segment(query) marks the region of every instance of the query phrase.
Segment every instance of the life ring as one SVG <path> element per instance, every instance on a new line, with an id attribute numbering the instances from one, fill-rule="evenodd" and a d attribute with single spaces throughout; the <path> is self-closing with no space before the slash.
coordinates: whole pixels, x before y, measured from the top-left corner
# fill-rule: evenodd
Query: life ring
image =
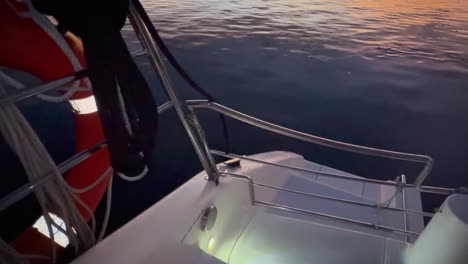
<path id="1" fill-rule="evenodd" d="M 0 35 L 2 39 L 0 46 L 0 65 L 10 68 L 26 72 L 39 78 L 46 82 L 65 76 L 74 72 L 72 65 L 55 41 L 35 23 L 32 19 L 20 16 L 20 12 L 27 10 L 27 5 L 11 0 L 0 0 Z M 107 148 L 102 148 L 87 159 L 66 172 L 63 177 L 72 187 L 81 189 L 95 182 L 110 166 L 110 157 Z M 80 152 L 104 140 L 104 133 L 97 110 L 90 111 L 75 112 L 74 119 L 76 130 L 75 153 Z M 50 244 L 43 245 L 46 238 L 35 229 L 31 227 L 23 233 L 11 243 L 19 253 L 27 254 L 50 255 Z M 102 198 L 108 185 L 112 172 L 107 177 L 88 191 L 76 195 L 94 212 Z M 85 67 L 85 62 L 82 43 L 79 39 L 70 33 L 65 33 L 63 37 L 81 64 Z M 73 104 L 86 103 L 93 103 L 93 94 L 89 91 L 78 91 L 69 99 Z M 84 218 L 89 221 L 91 215 L 83 207 L 77 204 L 78 209 Z"/>

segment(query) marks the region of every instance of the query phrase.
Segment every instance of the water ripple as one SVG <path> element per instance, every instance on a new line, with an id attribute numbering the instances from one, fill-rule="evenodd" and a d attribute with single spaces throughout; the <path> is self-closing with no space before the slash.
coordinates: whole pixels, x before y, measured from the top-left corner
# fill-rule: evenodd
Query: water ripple
<path id="1" fill-rule="evenodd" d="M 252 0 L 248 1 L 232 0 L 165 0 L 151 1 L 147 0 L 143 2 L 156 26 L 172 48 L 176 47 L 179 54 L 185 54 L 187 64 L 199 63 L 211 74 L 210 79 L 216 74 L 227 80 L 233 74 L 242 74 L 247 81 L 253 79 L 251 72 L 264 72 L 270 76 L 275 76 L 267 86 L 280 90 L 279 83 L 294 79 L 295 89 L 302 91 L 311 87 L 330 87 L 325 91 L 317 91 L 327 95 L 354 96 L 362 100 L 367 100 L 370 89 L 375 90 L 374 86 L 379 86 L 383 94 L 395 94 L 395 101 L 384 102 L 399 104 L 406 99 L 408 108 L 426 111 L 443 108 L 447 102 L 438 101 L 439 94 L 447 91 L 427 87 L 428 82 L 433 84 L 450 83 L 450 88 L 457 92 L 466 85 L 468 69 L 468 2 L 456 0 L 412 0 L 375 1 L 367 0 L 320 1 L 300 0 Z M 409 89 L 420 96 L 410 96 L 396 103 L 400 94 L 408 94 Z M 297 75 L 297 65 L 307 69 L 302 76 Z M 453 97 L 453 105 L 465 103 Z M 370 99 L 380 101 L 384 98 L 376 96 Z M 268 64 L 279 65 L 282 70 Z M 237 89 L 251 89 L 246 86 Z M 314 79 L 316 75 L 323 77 Z"/>
<path id="2" fill-rule="evenodd" d="M 468 26 L 468 5 L 463 1 L 428 1 L 424 0 L 404 1 L 370 1 L 366 0 L 348 1 L 298 1 L 273 0 L 269 1 L 255 0 L 251 1 L 225 0 L 221 1 L 209 0 L 161 0 L 143 2 L 166 38 L 193 43 L 190 38 L 206 37 L 205 44 L 217 38 L 243 38 L 249 36 L 255 36 L 276 41 L 295 41 L 300 38 L 304 43 L 293 49 L 315 56 L 317 52 L 306 43 L 312 41 L 323 48 L 353 54 L 370 59 L 380 59 L 395 57 L 411 59 L 415 57 L 436 63 L 456 63 L 467 68 Z"/>

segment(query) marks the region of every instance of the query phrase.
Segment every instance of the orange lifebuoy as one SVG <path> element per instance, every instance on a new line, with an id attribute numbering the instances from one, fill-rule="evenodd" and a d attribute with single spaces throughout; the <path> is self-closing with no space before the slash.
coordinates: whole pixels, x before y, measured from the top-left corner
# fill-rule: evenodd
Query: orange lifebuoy
<path id="1" fill-rule="evenodd" d="M 10 0 L 0 0 L 0 35 L 2 39 L 0 46 L 0 65 L 29 73 L 45 81 L 50 81 L 74 72 L 73 68 L 69 60 L 56 43 L 31 19 L 20 16 L 19 12 L 27 10 L 26 6 L 16 1 Z M 97 180 L 110 166 L 109 152 L 107 148 L 103 148 L 84 161 L 69 170 L 64 176 L 65 180 L 74 188 L 84 188 Z M 104 132 L 97 112 L 83 114 L 78 113 L 74 115 L 76 130 L 76 140 L 75 151 L 80 152 L 104 140 Z M 49 255 L 50 249 L 44 252 L 44 245 L 39 241 L 45 238 L 32 227 L 11 243 L 20 253 L 31 254 Z M 96 209 L 104 194 L 110 179 L 110 175 L 88 191 L 77 195 L 92 211 Z M 82 44 L 80 40 L 70 33 L 62 35 L 80 62 L 85 67 L 85 62 Z M 78 91 L 69 99 L 73 100 L 91 98 L 92 92 Z M 80 205 L 76 205 L 85 219 L 89 220 L 91 216 Z"/>

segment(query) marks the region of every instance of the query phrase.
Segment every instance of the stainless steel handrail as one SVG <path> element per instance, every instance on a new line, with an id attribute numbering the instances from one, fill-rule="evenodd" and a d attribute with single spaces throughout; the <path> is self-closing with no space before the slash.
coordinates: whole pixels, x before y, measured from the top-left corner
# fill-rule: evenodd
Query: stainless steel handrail
<path id="1" fill-rule="evenodd" d="M 391 181 L 386 181 L 364 178 L 358 178 L 342 174 L 309 169 L 293 166 L 276 163 L 261 160 L 249 157 L 239 155 L 230 153 L 225 153 L 221 151 L 217 150 L 210 150 L 213 155 L 229 158 L 235 158 L 248 161 L 269 165 L 282 168 L 290 169 L 303 172 L 314 173 L 325 176 L 329 177 L 342 179 L 351 180 L 362 182 L 380 184 L 390 186 L 396 186 L 396 183 Z"/>
<path id="2" fill-rule="evenodd" d="M 193 126 L 190 122 L 199 122 L 195 119 L 190 117 L 188 108 L 185 101 L 180 100 L 168 74 L 157 46 L 144 22 L 136 10 L 132 2 L 130 2 L 129 15 L 129 19 L 135 31 L 137 36 L 145 49 L 148 51 L 150 63 L 152 64 L 154 71 L 159 77 L 161 84 L 173 106 L 181 123 L 185 130 L 204 169 L 208 174 L 210 179 L 217 183 L 218 181 L 218 172 L 212 158 L 210 153 L 206 149 L 203 144 L 204 139 Z"/>
<path id="3" fill-rule="evenodd" d="M 158 107 L 158 112 L 161 113 L 173 107 L 176 111 L 196 151 L 205 170 L 211 178 L 217 180 L 218 176 L 216 166 L 213 162 L 209 149 L 202 135 L 199 135 L 195 128 L 189 124 L 189 114 L 190 110 L 183 101 L 180 101 L 172 85 L 157 48 L 141 18 L 131 3 L 129 17 L 137 35 L 142 43 L 143 49 L 136 51 L 131 54 L 133 57 L 148 54 L 155 71 L 159 76 L 169 98 L 171 100 Z M 26 88 L 4 97 L 0 98 L 0 105 L 7 103 L 14 103 L 41 93 L 53 90 L 59 88 L 68 83 L 85 78 L 84 70 L 66 76 L 34 87 Z M 4 210 L 16 202 L 22 199 L 31 193 L 38 187 L 50 180 L 54 174 L 49 172 L 48 174 L 24 185 L 0 199 L 0 211 Z M 59 169 L 62 173 L 89 157 L 93 153 L 104 146 L 104 141 L 75 155 L 58 166 Z"/>
<path id="4" fill-rule="evenodd" d="M 403 212 L 421 215 L 425 217 L 432 217 L 435 215 L 432 213 L 418 211 L 404 208 L 392 207 L 384 207 L 377 204 L 372 203 L 360 202 L 347 199 L 338 198 L 329 196 L 315 194 L 304 192 L 294 190 L 286 188 L 282 188 L 265 184 L 257 183 L 254 182 L 254 185 L 267 188 L 285 192 L 297 194 L 310 197 L 322 199 L 355 205 L 359 206 L 376 208 L 380 208 L 381 210 L 385 210 L 399 212 Z"/>
<path id="5" fill-rule="evenodd" d="M 415 188 L 414 184 L 398 183 L 392 180 L 393 181 L 387 181 L 356 177 L 346 175 L 337 173 L 327 172 L 293 166 L 270 162 L 236 154 L 230 153 L 225 153 L 221 151 L 211 149 L 210 152 L 214 155 L 223 157 L 228 158 L 235 158 L 252 162 L 254 162 L 272 166 L 288 169 L 310 173 L 313 173 L 328 177 L 343 179 L 359 182 L 370 183 L 396 187 L 400 186 L 404 188 Z M 452 188 L 447 188 L 427 186 L 421 186 L 418 192 L 425 193 L 429 193 L 443 195 L 449 195 L 457 193 L 457 190 Z"/>
<path id="6" fill-rule="evenodd" d="M 5 196 L 1 198 L 0 203 L 0 212 L 4 210 L 15 203 L 24 198 L 31 193 L 38 187 L 46 183 L 47 181 L 52 179 L 55 174 L 54 172 L 50 172 L 45 175 L 34 180 L 26 184 Z M 57 167 L 60 172 L 64 173 L 73 167 L 90 157 L 94 153 L 106 146 L 105 142 L 101 142 L 81 152 L 76 154 L 59 165 Z"/>
<path id="7" fill-rule="evenodd" d="M 36 188 L 47 182 L 48 180 L 52 179 L 53 173 L 49 173 L 41 177 L 40 177 L 33 181 L 27 183 L 10 193 L 0 199 L 0 212 L 4 210 L 33 192 Z M 94 145 L 87 149 L 81 152 L 76 154 L 59 165 L 58 164 L 58 168 L 61 173 L 64 173 L 73 167 L 90 157 L 94 153 L 106 146 L 104 141 Z M 162 113 L 166 111 L 172 107 L 172 103 L 167 102 L 158 107 L 158 113 Z"/>
<path id="8" fill-rule="evenodd" d="M 251 177 L 246 175 L 233 173 L 225 172 L 220 171 L 219 174 L 228 177 L 243 179 L 249 182 L 250 197 L 252 205 L 256 205 L 288 211 L 296 213 L 300 213 L 310 215 L 317 216 L 352 224 L 393 232 L 399 234 L 414 236 L 419 237 L 420 233 L 387 226 L 347 218 L 303 209 L 282 205 L 260 201 L 256 200 L 255 191 L 254 186 L 257 185 L 265 187 L 270 189 L 270 186 L 255 183 Z M 345 201 L 341 199 L 332 199 L 335 201 L 349 203 L 349 200 Z M 390 207 L 381 207 L 375 206 L 375 208 L 383 209 L 387 209 Z M 290 190 L 278 188 L 281 190 L 287 192 Z M 364 206 L 368 206 L 368 204 L 359 204 Z M 329 199 L 322 196 L 323 197 L 319 197 L 323 199 Z M 272 189 L 278 189 L 276 186 Z M 424 212 L 418 212 L 421 213 L 426 213 Z"/>
<path id="9" fill-rule="evenodd" d="M 33 96 L 62 87 L 63 86 L 74 81 L 79 80 L 85 76 L 81 72 L 77 72 L 52 81 L 41 84 L 36 86 L 23 89 L 17 91 L 13 93 L 0 98 L 0 105 L 7 103 L 13 103 Z"/>
<path id="10" fill-rule="evenodd" d="M 313 211 L 305 210 L 297 208 L 265 202 L 257 201 L 256 204 L 262 206 L 270 208 L 274 208 L 287 211 L 323 217 L 343 222 L 347 223 L 354 224 L 366 227 L 378 229 L 404 235 L 408 235 L 416 237 L 420 235 L 418 232 L 406 231 L 402 229 L 366 222 L 357 220 L 340 217 L 328 214 L 321 213 Z"/>
<path id="11" fill-rule="evenodd" d="M 249 194 L 250 200 L 252 205 L 255 205 L 256 201 L 256 199 L 254 187 L 255 184 L 253 180 L 250 176 L 241 174 L 237 174 L 219 171 L 219 174 L 222 175 L 229 177 L 243 179 L 243 180 L 247 180 L 249 183 Z"/>
<path id="12" fill-rule="evenodd" d="M 169 101 L 168 101 L 164 103 L 158 107 L 158 114 L 160 114 L 170 109 L 171 107 L 172 109 L 172 103 Z"/>
<path id="13" fill-rule="evenodd" d="M 402 208 L 406 210 L 406 188 L 402 188 L 401 190 L 402 198 Z M 404 212 L 403 215 L 404 228 L 406 232 L 408 229 L 408 221 L 406 212 Z M 403 175 L 401 175 L 401 183 L 406 184 L 406 177 L 403 173 Z M 408 237 L 405 237 L 406 242 L 408 242 Z"/>
<path id="14" fill-rule="evenodd" d="M 132 57 L 135 58 L 145 55 L 148 55 L 148 50 L 145 48 L 144 48 L 131 52 Z"/>
<path id="15" fill-rule="evenodd" d="M 12 103 L 26 99 L 39 94 L 57 89 L 62 87 L 67 84 L 81 79 L 86 76 L 81 72 L 75 72 L 75 73 L 35 86 L 19 90 L 14 93 L 5 96 L 0 98 L 0 105 L 7 103 Z M 134 58 L 148 54 L 148 51 L 145 49 L 141 49 L 130 53 Z"/>
<path id="16" fill-rule="evenodd" d="M 467 194 L 467 193 L 460 189 L 448 188 L 439 187 L 429 186 L 420 186 L 419 191 L 419 192 L 426 193 L 442 195 L 451 195 L 456 193 Z"/>
<path id="17" fill-rule="evenodd" d="M 252 178 L 249 176 L 241 174 L 228 172 L 225 171 L 220 174 L 224 175 L 233 176 L 238 178 L 242 177 L 249 180 L 254 186 L 258 186 L 296 194 L 322 199 L 361 206 L 375 208 L 381 210 L 386 210 L 399 212 L 403 212 L 421 215 L 425 217 L 432 217 L 435 215 L 432 213 L 425 212 L 423 211 L 419 211 L 403 208 L 384 206 L 377 204 L 356 201 L 348 199 L 339 198 L 328 196 L 315 194 L 284 188 L 274 186 L 265 184 L 259 183 L 254 182 Z M 255 194 L 250 196 L 255 197 Z"/>
<path id="18" fill-rule="evenodd" d="M 415 187 L 419 188 L 426 178 L 433 167 L 433 160 L 430 156 L 399 152 L 361 146 L 333 140 L 312 135 L 284 127 L 250 116 L 227 107 L 217 103 L 206 100 L 188 100 L 187 103 L 190 107 L 197 108 L 207 108 L 245 123 L 273 132 L 304 141 L 332 148 L 371 156 L 409 161 L 413 162 L 426 163 L 414 182 Z"/>

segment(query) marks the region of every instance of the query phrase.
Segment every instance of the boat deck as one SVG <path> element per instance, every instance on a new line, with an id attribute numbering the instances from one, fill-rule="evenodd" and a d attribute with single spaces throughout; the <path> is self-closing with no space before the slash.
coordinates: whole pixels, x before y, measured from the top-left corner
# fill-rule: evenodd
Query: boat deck
<path id="1" fill-rule="evenodd" d="M 377 212 L 375 207 L 364 207 L 316 197 L 309 194 L 338 197 L 352 201 L 371 203 L 380 203 L 393 194 L 395 187 L 385 187 L 369 184 L 348 186 L 349 180 L 321 178 L 322 176 L 255 162 L 242 160 L 239 167 L 230 167 L 219 163 L 218 170 L 228 176 L 221 177 L 218 187 L 206 179 L 206 173 L 202 172 L 80 257 L 73 263 L 153 263 L 157 261 L 163 263 L 229 263 L 233 264 L 256 263 L 319 263 L 401 264 L 404 249 L 410 244 L 405 241 L 411 236 L 335 220 L 315 214 L 301 213 L 299 210 L 369 222 L 375 221 L 381 225 L 416 231 L 423 226 L 422 216 L 407 217 L 406 226 L 401 212 L 382 209 Z M 248 156 L 257 159 L 292 166 L 297 166 L 338 173 L 345 173 L 304 160 L 302 156 L 293 153 L 277 151 Z M 211 205 L 217 207 L 217 215 L 212 229 L 201 230 L 202 211 Z M 420 207 L 420 198 L 406 192 L 407 207 L 416 210 Z M 397 195 L 389 207 L 402 205 L 402 197 Z M 282 210 L 277 207 L 295 207 L 296 211 Z M 248 174 L 252 179 L 232 176 Z M 278 206 L 264 206 L 270 204 Z"/>
<path id="2" fill-rule="evenodd" d="M 292 218 L 264 213 L 258 213 L 252 219 L 240 238 L 233 250 L 229 263 L 235 264 L 262 263 L 292 263 L 299 264 L 320 263 L 335 264 L 350 263 L 373 264 L 400 264 L 402 259 L 401 254 L 407 244 L 400 241 L 329 226 Z"/>

